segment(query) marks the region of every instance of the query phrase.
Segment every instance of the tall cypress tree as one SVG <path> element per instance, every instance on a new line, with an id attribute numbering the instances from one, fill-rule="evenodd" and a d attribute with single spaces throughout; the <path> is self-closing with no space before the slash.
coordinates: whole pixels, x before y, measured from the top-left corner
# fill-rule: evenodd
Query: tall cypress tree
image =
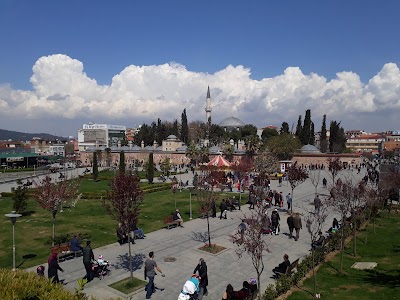
<path id="1" fill-rule="evenodd" d="M 314 145 L 315 141 L 315 134 L 314 130 L 315 130 L 314 126 L 314 122 L 311 122 L 310 131 L 309 139 L 308 143 L 311 145 Z"/>
<path id="2" fill-rule="evenodd" d="M 98 178 L 98 166 L 97 151 L 94 151 L 93 154 L 93 179 L 95 182 Z"/>
<path id="3" fill-rule="evenodd" d="M 125 158 L 124 151 L 121 151 L 120 153 L 119 168 L 119 172 L 121 173 L 125 173 L 125 167 L 126 169 L 125 162 Z"/>
<path id="4" fill-rule="evenodd" d="M 311 113 L 310 109 L 308 109 L 305 114 L 304 123 L 301 134 L 300 139 L 303 144 L 308 144 L 310 140 L 311 126 Z"/>
<path id="5" fill-rule="evenodd" d="M 299 116 L 296 129 L 295 135 L 300 138 L 301 138 L 302 130 L 303 130 L 302 125 L 302 117 L 300 114 Z"/>
<path id="6" fill-rule="evenodd" d="M 154 179 L 154 166 L 153 153 L 150 153 L 149 156 L 148 164 L 147 165 L 146 176 L 148 180 L 149 183 L 152 184 Z"/>
<path id="7" fill-rule="evenodd" d="M 328 146 L 327 142 L 327 138 L 326 121 L 326 115 L 324 115 L 323 118 L 321 130 L 320 143 L 320 148 L 321 152 L 326 153 L 327 151 L 327 146 Z"/>
<path id="8" fill-rule="evenodd" d="M 331 121 L 330 128 L 330 133 L 329 148 L 331 152 L 342 152 L 346 147 L 346 139 L 344 129 L 340 126 L 340 122 L 335 121 Z"/>
<path id="9" fill-rule="evenodd" d="M 179 128 L 178 121 L 175 119 L 173 123 L 172 130 L 172 134 L 178 137 L 179 135 Z"/>
<path id="10" fill-rule="evenodd" d="M 181 116 L 181 141 L 185 143 L 185 144 L 189 144 L 189 130 L 187 118 L 186 111 L 186 109 L 184 109 Z"/>

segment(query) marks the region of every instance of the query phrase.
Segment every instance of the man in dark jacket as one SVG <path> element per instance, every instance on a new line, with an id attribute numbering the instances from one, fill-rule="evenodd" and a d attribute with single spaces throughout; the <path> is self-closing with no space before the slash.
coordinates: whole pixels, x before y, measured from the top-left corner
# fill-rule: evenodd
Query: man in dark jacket
<path id="1" fill-rule="evenodd" d="M 224 214 L 224 219 L 227 219 L 227 206 L 224 198 L 222 201 L 223 202 L 221 202 L 219 207 L 220 207 L 221 214 L 220 215 L 220 219 L 222 219 Z"/>
<path id="2" fill-rule="evenodd" d="M 273 273 L 277 276 L 279 276 L 281 274 L 285 274 L 287 269 L 290 265 L 289 256 L 286 254 L 284 254 L 283 259 L 284 257 L 284 261 L 278 265 L 278 266 L 273 269 Z"/>
<path id="3" fill-rule="evenodd" d="M 296 233 L 295 241 L 297 241 L 299 238 L 299 233 L 301 228 L 302 230 L 302 223 L 299 213 L 296 213 L 293 218 L 293 223 Z"/>
<path id="4" fill-rule="evenodd" d="M 83 278 L 83 279 L 87 279 L 89 283 L 93 279 L 92 272 L 92 260 L 94 260 L 94 255 L 91 246 L 91 241 L 87 241 L 86 243 L 86 247 L 83 248 L 83 263 L 85 267 L 86 273 L 86 274 Z"/>
<path id="5" fill-rule="evenodd" d="M 293 220 L 293 216 L 291 213 L 287 219 L 287 223 L 289 228 L 289 238 L 291 239 L 293 236 L 294 225 Z"/>

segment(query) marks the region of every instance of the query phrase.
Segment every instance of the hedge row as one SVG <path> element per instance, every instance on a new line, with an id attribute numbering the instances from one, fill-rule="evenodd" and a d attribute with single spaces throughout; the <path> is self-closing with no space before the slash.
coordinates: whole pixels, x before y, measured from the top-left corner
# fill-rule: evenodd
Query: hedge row
<path id="1" fill-rule="evenodd" d="M 157 184 L 146 185 L 142 187 L 142 190 L 145 194 L 167 190 L 171 189 L 172 185 L 172 183 L 155 183 Z M 103 191 L 101 192 L 86 192 L 82 193 L 82 199 L 100 199 L 102 196 L 103 198 L 107 196 L 107 192 Z M 13 192 L 4 192 L 0 193 L 3 197 L 10 197 L 10 199 L 13 195 Z M 33 190 L 28 190 L 28 194 L 29 196 L 33 196 Z"/>
<path id="2" fill-rule="evenodd" d="M 19 270 L 14 271 L 7 269 L 0 269 L 0 291 L 1 299 L 7 300 L 18 299 L 29 299 L 52 300 L 56 299 L 59 300 L 85 300 L 87 299 L 96 300 L 96 298 L 87 296 L 81 292 L 74 293 L 64 289 L 61 284 L 54 284 L 44 277 L 39 277 L 36 273 Z"/>

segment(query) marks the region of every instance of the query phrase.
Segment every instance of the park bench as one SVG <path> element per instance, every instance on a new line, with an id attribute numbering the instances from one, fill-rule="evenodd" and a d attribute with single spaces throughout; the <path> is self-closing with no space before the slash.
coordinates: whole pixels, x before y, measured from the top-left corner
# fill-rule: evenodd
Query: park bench
<path id="1" fill-rule="evenodd" d="M 178 226 L 179 224 L 179 222 L 173 220 L 173 216 L 171 215 L 164 218 L 164 224 L 166 228 L 166 229 L 170 229 Z"/>
<path id="2" fill-rule="evenodd" d="M 277 275 L 285 275 L 290 276 L 292 275 L 294 270 L 298 267 L 299 261 L 299 259 L 297 259 L 291 263 L 286 269 L 285 273 L 277 273 Z"/>
<path id="3" fill-rule="evenodd" d="M 63 243 L 63 244 L 51 246 L 51 253 L 57 253 L 58 256 L 57 257 L 59 262 L 68 258 L 80 256 L 78 255 L 82 254 L 82 251 L 81 250 L 75 251 L 70 250 L 70 246 L 69 243 Z"/>

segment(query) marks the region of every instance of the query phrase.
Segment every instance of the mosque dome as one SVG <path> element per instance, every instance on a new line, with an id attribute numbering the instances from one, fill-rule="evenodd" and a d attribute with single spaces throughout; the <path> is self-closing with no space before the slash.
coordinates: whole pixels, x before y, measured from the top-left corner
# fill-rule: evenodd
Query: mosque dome
<path id="1" fill-rule="evenodd" d="M 316 147 L 313 145 L 308 144 L 306 145 L 305 145 L 300 149 L 301 153 L 320 153 L 320 150 Z"/>
<path id="2" fill-rule="evenodd" d="M 167 138 L 167 140 L 177 140 L 178 138 L 174 135 L 169 135 Z"/>
<path id="3" fill-rule="evenodd" d="M 229 117 L 223 120 L 219 123 L 219 126 L 223 127 L 240 128 L 244 126 L 246 124 L 239 119 L 235 117 Z"/>

